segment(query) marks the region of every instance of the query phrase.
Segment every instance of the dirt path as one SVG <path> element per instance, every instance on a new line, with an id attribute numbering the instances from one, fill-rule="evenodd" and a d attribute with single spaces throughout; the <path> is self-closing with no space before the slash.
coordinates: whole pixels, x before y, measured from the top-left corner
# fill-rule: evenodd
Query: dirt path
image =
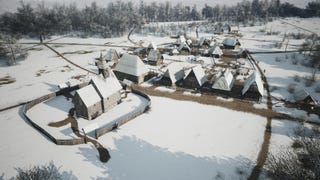
<path id="1" fill-rule="evenodd" d="M 256 161 L 256 164 L 251 173 L 251 174 L 248 179 L 251 180 L 257 180 L 259 177 L 267 158 L 269 150 L 271 135 L 272 131 L 271 126 L 272 122 L 272 118 L 271 117 L 267 117 L 267 122 L 264 134 L 264 140 L 261 147 L 258 157 Z M 272 112 L 272 104 L 271 95 L 268 82 L 266 77 L 265 77 L 263 72 L 260 67 L 250 54 L 248 54 L 249 60 L 251 60 L 255 65 L 258 69 L 260 73 L 263 78 L 267 92 L 267 104 L 268 110 L 271 110 Z"/>
<path id="2" fill-rule="evenodd" d="M 127 38 L 131 43 L 140 47 L 144 47 L 142 45 L 133 41 L 130 37 L 133 32 L 135 28 L 132 28 L 128 34 Z"/>
<path id="3" fill-rule="evenodd" d="M 288 24 L 294 27 L 308 32 L 314 34 L 318 34 L 305 28 L 300 27 L 294 24 L 287 22 L 283 20 L 280 19 L 278 20 L 284 23 Z"/>
<path id="4" fill-rule="evenodd" d="M 81 66 L 73 62 L 65 57 L 60 53 L 50 46 L 48 44 L 44 43 L 42 44 L 51 50 L 63 59 L 69 63 L 89 73 L 93 74 L 98 75 L 97 73 L 84 68 Z"/>
<path id="5" fill-rule="evenodd" d="M 106 161 L 107 163 L 110 158 L 110 155 L 107 149 L 102 146 L 99 142 L 80 133 L 77 120 L 73 117 L 74 113 L 74 108 L 73 108 L 69 110 L 69 114 L 67 118 L 61 121 L 49 123 L 48 125 L 52 127 L 60 127 L 68 125 L 69 123 L 71 124 L 71 128 L 74 134 L 80 138 L 85 139 L 85 142 L 89 142 L 93 144 L 96 148 L 98 150 L 99 154 L 100 161 L 105 163 Z"/>

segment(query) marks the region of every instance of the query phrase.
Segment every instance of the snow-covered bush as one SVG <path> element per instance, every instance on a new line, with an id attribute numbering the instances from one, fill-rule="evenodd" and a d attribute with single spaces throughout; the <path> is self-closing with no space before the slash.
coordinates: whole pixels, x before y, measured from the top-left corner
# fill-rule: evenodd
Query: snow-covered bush
<path id="1" fill-rule="evenodd" d="M 56 167 L 52 161 L 47 165 L 37 166 L 30 167 L 32 168 L 26 169 L 16 168 L 16 169 L 18 173 L 14 178 L 11 179 L 18 180 L 37 180 L 48 179 L 52 180 L 69 179 L 76 179 L 76 177 L 71 173 L 73 172 L 65 172 L 61 173 L 59 172 L 59 168 Z"/>
<path id="2" fill-rule="evenodd" d="M 300 76 L 296 74 L 296 76 L 295 74 L 293 78 L 295 82 L 300 82 L 301 78 Z"/>
<path id="3" fill-rule="evenodd" d="M 316 88 L 315 86 L 315 92 L 320 93 L 320 86 L 319 84 Z"/>
<path id="4" fill-rule="evenodd" d="M 320 145 L 319 132 L 315 130 L 311 132 L 300 131 L 302 132 L 302 134 L 298 134 L 297 137 L 293 139 L 294 141 L 291 147 L 286 149 L 282 148 L 280 153 L 277 153 L 277 155 L 270 154 L 268 158 L 266 165 L 267 171 L 269 176 L 273 179 L 307 179 L 314 180 L 320 178 Z"/>
<path id="5" fill-rule="evenodd" d="M 289 84 L 287 88 L 287 91 L 292 94 L 296 91 L 295 90 L 296 84 L 292 84 L 294 83 L 290 84 Z"/>

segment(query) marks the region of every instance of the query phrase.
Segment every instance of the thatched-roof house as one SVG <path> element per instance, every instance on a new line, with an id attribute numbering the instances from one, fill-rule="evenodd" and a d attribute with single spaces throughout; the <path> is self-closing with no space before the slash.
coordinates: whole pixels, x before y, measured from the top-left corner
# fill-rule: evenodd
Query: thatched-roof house
<path id="1" fill-rule="evenodd" d="M 247 79 L 244 84 L 244 86 L 242 90 L 242 95 L 243 95 L 250 89 L 255 92 L 259 91 L 258 92 L 261 97 L 264 95 L 264 89 L 262 80 L 260 75 L 259 72 L 254 71 Z"/>
<path id="2" fill-rule="evenodd" d="M 233 37 L 228 37 L 224 39 L 222 43 L 225 49 L 233 49 L 237 48 L 241 45 L 238 39 L 237 39 Z"/>
<path id="3" fill-rule="evenodd" d="M 208 81 L 206 77 L 204 69 L 199 65 L 198 65 L 189 70 L 183 81 L 183 84 L 185 87 L 195 89 L 193 88 L 198 88 L 202 87 L 203 84 Z"/>
<path id="4" fill-rule="evenodd" d="M 294 99 L 294 102 L 302 105 L 308 104 L 306 105 L 318 105 L 318 102 L 307 90 L 303 89 L 298 89 L 300 90 L 296 90 L 293 95 Z"/>
<path id="5" fill-rule="evenodd" d="M 74 94 L 73 102 L 75 106 L 76 115 L 79 117 L 82 117 L 86 119 L 91 120 L 97 117 L 101 114 L 103 113 L 101 99 L 99 95 L 95 89 L 92 85 L 88 85 L 88 86 L 82 88 L 76 91 L 75 96 Z"/>
<path id="6" fill-rule="evenodd" d="M 220 48 L 217 43 L 215 45 L 204 51 L 204 54 L 211 57 L 220 58 L 223 54 L 223 52 Z"/>
<path id="7" fill-rule="evenodd" d="M 110 69 L 110 74 L 108 78 L 97 77 L 93 77 L 90 82 L 95 89 L 99 95 L 101 99 L 102 103 L 102 108 L 103 112 L 107 112 L 109 110 L 114 106 L 118 104 L 121 100 L 121 95 L 120 91 L 122 88 L 121 84 L 119 82 L 111 70 Z"/>
<path id="8" fill-rule="evenodd" d="M 216 80 L 212 87 L 214 89 L 222 90 L 227 91 L 231 91 L 233 86 L 234 80 L 234 78 L 232 72 L 228 69 L 226 69 L 224 73 Z"/>
<path id="9" fill-rule="evenodd" d="M 185 77 L 185 73 L 182 65 L 180 64 L 182 63 L 171 63 L 168 67 L 160 81 L 161 84 L 168 86 L 174 86 L 176 82 L 181 80 Z"/>
<path id="10" fill-rule="evenodd" d="M 109 49 L 105 55 L 103 56 L 103 60 L 106 60 L 104 61 L 109 62 L 118 63 L 119 59 L 119 55 L 115 49 Z"/>
<path id="11" fill-rule="evenodd" d="M 138 56 L 126 54 L 123 54 L 119 62 L 114 69 L 114 72 L 117 78 L 122 81 L 122 80 L 127 79 L 131 81 L 139 84 L 143 82 L 145 77 L 148 73 L 149 71 L 146 66 Z"/>
<path id="12" fill-rule="evenodd" d="M 151 49 L 147 57 L 148 64 L 157 66 L 158 65 L 162 64 L 163 62 L 163 58 L 160 52 L 156 50 L 152 49 Z"/>

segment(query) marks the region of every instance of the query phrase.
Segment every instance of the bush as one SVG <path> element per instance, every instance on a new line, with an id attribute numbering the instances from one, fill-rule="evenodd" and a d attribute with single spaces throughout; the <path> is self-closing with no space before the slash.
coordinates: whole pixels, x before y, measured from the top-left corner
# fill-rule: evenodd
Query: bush
<path id="1" fill-rule="evenodd" d="M 28 169 L 15 168 L 17 169 L 18 175 L 11 179 L 18 180 L 37 180 L 48 179 L 52 180 L 69 179 L 76 179 L 76 177 L 70 173 L 65 172 L 61 173 L 59 172 L 59 168 L 56 167 L 52 161 L 47 165 L 39 166 L 35 166 Z"/>
<path id="2" fill-rule="evenodd" d="M 275 57 L 275 61 L 277 62 L 281 62 L 281 58 L 279 57 Z"/>
<path id="3" fill-rule="evenodd" d="M 266 166 L 268 174 L 272 179 L 307 179 L 314 180 L 320 178 L 320 143 L 319 136 L 318 132 L 315 131 L 310 135 L 306 133 L 302 134 L 302 136 L 295 138 L 292 146 L 295 149 L 282 149 L 280 153 L 277 154 L 277 156 L 271 155 L 268 158 Z"/>
<path id="4" fill-rule="evenodd" d="M 292 94 L 295 92 L 295 86 L 297 85 L 293 84 L 289 84 L 287 88 L 287 91 Z"/>
<path id="5" fill-rule="evenodd" d="M 315 92 L 320 93 L 320 85 L 319 85 L 315 88 Z"/>
<path id="6" fill-rule="evenodd" d="M 299 75 L 294 75 L 294 77 L 293 78 L 295 82 L 300 82 L 301 79 Z"/>
<path id="7" fill-rule="evenodd" d="M 312 76 L 305 76 L 304 79 L 304 83 L 306 87 L 310 87 L 314 82 Z"/>

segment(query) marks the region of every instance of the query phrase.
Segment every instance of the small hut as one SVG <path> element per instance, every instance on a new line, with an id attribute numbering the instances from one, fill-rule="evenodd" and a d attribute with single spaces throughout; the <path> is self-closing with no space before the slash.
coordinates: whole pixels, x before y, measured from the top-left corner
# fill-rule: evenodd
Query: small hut
<path id="1" fill-rule="evenodd" d="M 150 65 L 158 66 L 159 65 L 163 63 L 163 58 L 159 51 L 152 49 L 151 49 L 147 57 L 147 60 Z"/>
<path id="2" fill-rule="evenodd" d="M 209 48 L 206 53 L 207 53 L 208 56 L 216 58 L 220 58 L 223 54 L 223 53 L 219 46 L 217 45 L 219 44 L 215 44 L 215 45 Z"/>
<path id="3" fill-rule="evenodd" d="M 234 80 L 234 79 L 233 75 L 229 69 L 226 69 L 224 73 L 216 80 L 212 87 L 214 89 L 222 90 L 227 91 L 231 91 L 233 86 Z"/>
<path id="4" fill-rule="evenodd" d="M 109 49 L 105 55 L 103 56 L 103 60 L 105 60 L 107 62 L 112 62 L 116 64 L 116 62 L 117 64 L 119 60 L 119 56 L 116 50 L 114 49 Z"/>
<path id="5" fill-rule="evenodd" d="M 78 117 L 82 117 L 86 119 L 91 120 L 97 117 L 101 114 L 103 113 L 101 100 L 99 95 L 95 89 L 92 85 L 88 85 L 88 86 L 82 88 L 76 91 L 75 95 L 74 96 L 73 101 L 75 108 L 76 114 Z"/>
<path id="6" fill-rule="evenodd" d="M 235 49 L 237 48 L 241 45 L 238 39 L 232 37 L 228 37 L 224 39 L 222 43 L 225 49 Z"/>
<path id="7" fill-rule="evenodd" d="M 316 99 L 306 90 L 303 88 L 304 89 L 300 89 L 295 91 L 293 96 L 294 98 L 294 102 L 302 105 L 318 105 L 318 103 Z"/>
<path id="8" fill-rule="evenodd" d="M 139 84 L 143 82 L 145 77 L 148 73 L 149 71 L 146 66 L 138 56 L 126 54 L 123 54 L 119 62 L 114 69 L 114 72 L 117 78 L 122 81 L 122 80 L 127 79 L 131 81 Z"/>
<path id="9" fill-rule="evenodd" d="M 189 71 L 185 77 L 183 81 L 184 86 L 193 89 L 202 87 L 203 84 L 208 81 L 205 74 L 204 69 L 199 65 L 198 65 L 189 70 Z"/>
<path id="10" fill-rule="evenodd" d="M 246 94 L 249 89 L 251 89 L 252 92 L 257 92 L 258 90 L 259 95 L 262 97 L 264 94 L 264 89 L 262 80 L 260 74 L 258 72 L 254 71 L 247 79 L 244 84 L 244 86 L 242 90 L 242 95 Z"/>

